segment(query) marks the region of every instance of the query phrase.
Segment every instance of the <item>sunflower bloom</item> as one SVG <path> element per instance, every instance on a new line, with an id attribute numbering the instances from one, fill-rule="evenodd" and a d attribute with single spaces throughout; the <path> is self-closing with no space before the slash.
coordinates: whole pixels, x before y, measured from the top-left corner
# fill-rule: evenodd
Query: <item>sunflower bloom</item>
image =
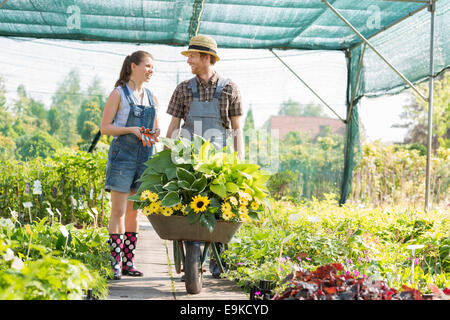
<path id="1" fill-rule="evenodd" d="M 190 207 L 193 209 L 194 213 L 197 213 L 206 211 L 206 209 L 210 202 L 209 198 L 206 196 L 205 196 L 198 195 L 193 197 L 191 203 L 190 202 Z"/>
<path id="2" fill-rule="evenodd" d="M 226 210 L 228 211 L 223 211 L 222 216 L 223 219 L 227 221 L 228 220 L 229 220 L 235 216 L 235 214 L 230 210 Z"/>
<path id="3" fill-rule="evenodd" d="M 140 198 L 140 200 L 143 201 L 147 200 L 148 199 L 149 199 L 151 193 L 153 193 L 149 190 L 145 190 L 141 193 Z"/>

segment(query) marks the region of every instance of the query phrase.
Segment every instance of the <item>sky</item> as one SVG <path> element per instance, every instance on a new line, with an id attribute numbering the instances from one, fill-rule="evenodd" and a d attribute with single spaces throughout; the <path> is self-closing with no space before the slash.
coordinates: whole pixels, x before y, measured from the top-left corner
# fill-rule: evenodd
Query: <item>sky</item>
<path id="1" fill-rule="evenodd" d="M 185 48 L 159 45 L 72 41 L 0 37 L 0 74 L 5 84 L 8 102 L 13 103 L 17 98 L 16 92 L 18 85 L 23 84 L 30 96 L 43 102 L 47 109 L 51 104 L 51 98 L 59 85 L 71 70 L 78 69 L 80 75 L 82 91 L 87 88 L 95 76 L 99 76 L 106 95 L 110 93 L 118 77 L 124 58 L 136 50 L 146 50 L 154 56 L 156 71 L 150 82 L 145 85 L 156 95 L 160 103 L 158 115 L 162 132 L 165 135 L 171 117 L 166 112 L 170 98 L 177 84 L 182 81 L 193 77 L 184 57 L 179 53 Z M 319 99 L 290 72 L 269 50 L 256 49 L 252 50 L 219 48 L 220 61 L 216 63 L 215 70 L 221 75 L 230 79 L 238 85 L 242 97 L 244 118 L 251 106 L 257 130 L 272 115 L 276 115 L 281 103 L 290 99 L 304 103 L 321 103 Z M 285 51 L 274 51 L 342 118 L 345 118 L 346 64 L 344 54 L 340 52 L 293 50 Z M 406 92 L 396 95 L 369 99 L 363 97 L 360 108 L 360 121 L 365 131 L 368 141 L 380 140 L 386 143 L 402 142 L 406 133 L 406 129 L 392 128 L 392 124 L 401 123 L 400 114 L 407 98 Z M 337 118 L 325 105 L 324 110 L 331 118 Z"/>

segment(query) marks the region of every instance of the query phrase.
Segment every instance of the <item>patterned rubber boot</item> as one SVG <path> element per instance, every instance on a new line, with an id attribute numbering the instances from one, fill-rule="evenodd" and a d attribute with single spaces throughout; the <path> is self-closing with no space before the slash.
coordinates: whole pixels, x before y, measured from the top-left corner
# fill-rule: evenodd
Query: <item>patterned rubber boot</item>
<path id="1" fill-rule="evenodd" d="M 113 272 L 113 279 L 115 280 L 119 280 L 121 279 L 122 269 L 121 263 L 123 247 L 123 234 L 110 234 L 109 245 L 110 243 L 111 253 L 111 265 Z"/>
<path id="2" fill-rule="evenodd" d="M 135 251 L 137 240 L 137 233 L 133 232 L 125 232 L 124 237 L 124 245 L 122 261 L 122 274 L 137 277 L 143 276 L 143 273 L 137 270 L 134 265 L 134 261 Z"/>

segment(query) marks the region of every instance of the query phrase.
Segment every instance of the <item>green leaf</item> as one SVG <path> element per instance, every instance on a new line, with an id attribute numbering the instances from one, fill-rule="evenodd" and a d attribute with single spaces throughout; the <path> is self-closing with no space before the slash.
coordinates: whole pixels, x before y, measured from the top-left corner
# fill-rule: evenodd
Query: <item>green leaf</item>
<path id="1" fill-rule="evenodd" d="M 203 176 L 200 178 L 195 180 L 191 187 L 192 190 L 199 193 L 203 192 L 207 184 L 207 181 L 205 177 Z"/>
<path id="2" fill-rule="evenodd" d="M 145 177 L 144 182 L 143 180 L 138 190 L 139 195 L 142 191 L 149 189 L 147 190 L 151 190 L 151 187 L 157 184 L 160 184 L 161 182 L 161 174 L 153 174 Z"/>
<path id="3" fill-rule="evenodd" d="M 210 186 L 210 190 L 214 193 L 216 194 L 223 199 L 224 198 L 225 198 L 227 194 L 226 192 L 226 188 L 224 184 L 211 184 Z"/>
<path id="4" fill-rule="evenodd" d="M 171 191 L 178 191 L 179 189 L 179 187 L 177 181 L 169 181 L 168 183 L 163 186 L 163 189 Z"/>
<path id="5" fill-rule="evenodd" d="M 181 199 L 180 201 L 179 195 L 175 192 L 173 191 L 169 191 L 166 196 L 162 199 L 161 204 L 162 206 L 171 207 L 176 205 L 180 203 Z"/>
<path id="6" fill-rule="evenodd" d="M 178 180 L 184 180 L 191 184 L 195 181 L 195 176 L 191 173 L 183 168 L 177 167 L 176 172 L 176 174 L 178 178 Z"/>
<path id="7" fill-rule="evenodd" d="M 187 218 L 189 223 L 192 224 L 193 224 L 200 220 L 201 215 L 200 214 L 196 214 L 192 211 L 188 213 Z"/>
<path id="8" fill-rule="evenodd" d="M 190 192 L 191 188 L 191 186 L 187 181 L 181 180 L 183 181 L 178 181 L 177 183 L 179 187 L 185 190 L 189 190 Z"/>
<path id="9" fill-rule="evenodd" d="M 237 193 L 240 189 L 236 184 L 231 182 L 227 182 L 226 185 L 226 190 L 231 193 Z"/>
<path id="10" fill-rule="evenodd" d="M 217 222 L 214 216 L 214 213 L 209 212 L 205 212 L 207 213 L 202 214 L 200 220 L 200 224 L 207 228 L 209 232 L 213 232 Z"/>
<path id="11" fill-rule="evenodd" d="M 176 178 L 176 169 L 178 168 L 174 167 L 168 167 L 170 168 L 166 168 L 165 173 L 167 177 L 168 180 L 174 180 L 172 179 Z"/>
<path id="12" fill-rule="evenodd" d="M 140 193 L 137 193 L 133 195 L 128 197 L 127 199 L 133 201 L 140 201 Z"/>

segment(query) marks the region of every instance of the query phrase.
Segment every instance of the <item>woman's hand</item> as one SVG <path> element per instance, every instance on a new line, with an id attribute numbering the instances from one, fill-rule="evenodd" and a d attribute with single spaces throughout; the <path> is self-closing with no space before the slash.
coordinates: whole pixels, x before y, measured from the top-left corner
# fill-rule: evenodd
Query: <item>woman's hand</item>
<path id="1" fill-rule="evenodd" d="M 141 134 L 140 127 L 128 127 L 129 131 L 130 134 L 134 134 L 138 139 L 141 139 Z"/>

